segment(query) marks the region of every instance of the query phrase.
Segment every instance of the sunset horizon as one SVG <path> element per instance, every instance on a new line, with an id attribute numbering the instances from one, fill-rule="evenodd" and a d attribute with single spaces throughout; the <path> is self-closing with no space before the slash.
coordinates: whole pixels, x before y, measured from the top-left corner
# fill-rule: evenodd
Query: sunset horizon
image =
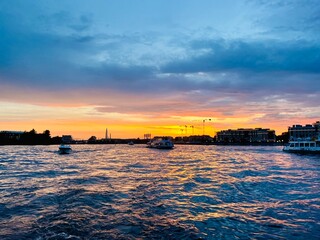
<path id="1" fill-rule="evenodd" d="M 161 123 L 155 124 L 154 122 L 146 120 L 139 124 L 126 124 L 125 122 L 111 123 L 110 122 L 106 124 L 105 121 L 94 120 L 86 121 L 79 121 L 75 120 L 69 121 L 57 121 L 54 123 L 42 122 L 35 123 L 34 121 L 22 123 L 23 127 L 8 123 L 6 125 L 8 129 L 1 129 L 0 131 L 18 131 L 27 132 L 33 129 L 38 133 L 42 133 L 46 130 L 50 130 L 51 137 L 66 135 L 70 135 L 77 140 L 86 140 L 93 136 L 102 139 L 106 138 L 106 130 L 108 130 L 108 138 L 119 138 L 123 139 L 138 138 L 143 139 L 145 134 L 151 134 L 152 137 L 157 136 L 166 136 L 179 137 L 197 135 L 208 135 L 212 137 L 216 136 L 216 133 L 222 130 L 245 128 L 243 129 L 259 128 L 275 130 L 276 136 L 288 131 L 288 127 L 298 124 L 303 125 L 312 124 L 319 120 L 317 119 L 310 120 L 310 119 L 301 120 L 297 122 L 287 123 L 288 122 L 278 123 L 282 125 L 265 124 L 240 122 L 231 124 L 227 122 L 214 120 L 216 118 L 206 118 L 205 117 L 202 121 L 200 117 L 198 120 L 190 121 L 189 123 L 176 121 L 169 122 L 166 124 Z M 204 125 L 203 122 L 204 119 L 208 119 L 206 120 Z M 235 119 L 237 122 L 239 119 Z"/>
<path id="2" fill-rule="evenodd" d="M 212 136 L 220 130 L 243 128 L 271 128 L 279 135 L 294 124 L 310 124 L 319 120 L 320 114 L 319 98 L 320 94 L 320 67 L 319 22 L 317 16 L 318 5 L 316 1 L 284 3 L 279 2 L 269 3 L 261 1 L 174 1 L 95 1 L 91 4 L 86 1 L 36 1 L 32 2 L 16 0 L 14 4 L 4 1 L 0 1 L 0 52 L 0 131 L 9 130 L 29 131 L 34 128 L 38 133 L 49 129 L 52 136 L 69 134 L 78 139 L 86 139 L 92 136 L 103 138 L 107 127 L 114 138 L 142 138 L 144 134 L 180 136 L 206 134 Z"/>

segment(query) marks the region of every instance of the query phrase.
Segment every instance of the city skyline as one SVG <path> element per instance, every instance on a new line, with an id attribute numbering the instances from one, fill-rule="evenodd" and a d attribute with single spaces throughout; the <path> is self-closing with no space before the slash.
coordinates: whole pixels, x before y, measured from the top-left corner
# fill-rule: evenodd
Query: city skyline
<path id="1" fill-rule="evenodd" d="M 29 131 L 34 128 L 39 132 L 49 129 L 53 136 L 66 134 L 85 139 L 91 136 L 104 137 L 106 127 L 114 138 L 138 137 L 143 138 L 143 134 L 180 136 L 185 125 L 195 127 L 187 131 L 199 135 L 204 132 L 213 136 L 218 130 L 260 127 L 274 129 L 278 135 L 288 130 L 289 126 L 296 124 L 310 124 L 319 120 L 320 114 L 319 98 L 320 94 L 320 10 L 317 0 L 300 1 L 241 1 L 179 0 L 175 1 L 159 0 L 86 1 L 82 0 L 58 1 L 27 1 L 17 0 L 13 2 L 0 0 L 0 107 L 0 130 L 14 130 Z"/>

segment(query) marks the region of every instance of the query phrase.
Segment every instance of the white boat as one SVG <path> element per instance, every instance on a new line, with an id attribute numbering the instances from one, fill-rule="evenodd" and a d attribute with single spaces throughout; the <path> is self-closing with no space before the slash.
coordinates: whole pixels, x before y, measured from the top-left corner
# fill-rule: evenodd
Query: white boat
<path id="1" fill-rule="evenodd" d="M 165 149 L 173 149 L 174 147 L 174 145 L 171 139 L 173 139 L 170 137 L 155 137 L 147 143 L 147 148 Z"/>
<path id="2" fill-rule="evenodd" d="M 71 153 L 72 149 L 70 145 L 62 144 L 59 146 L 59 153 L 62 154 L 67 154 Z"/>
<path id="3" fill-rule="evenodd" d="M 289 142 L 283 149 L 283 151 L 288 152 L 300 153 L 304 153 L 319 154 L 320 152 L 320 136 L 316 139 L 298 139 L 290 141 Z"/>
<path id="4" fill-rule="evenodd" d="M 128 142 L 128 145 L 134 145 L 134 143 L 135 142 L 132 141 Z"/>

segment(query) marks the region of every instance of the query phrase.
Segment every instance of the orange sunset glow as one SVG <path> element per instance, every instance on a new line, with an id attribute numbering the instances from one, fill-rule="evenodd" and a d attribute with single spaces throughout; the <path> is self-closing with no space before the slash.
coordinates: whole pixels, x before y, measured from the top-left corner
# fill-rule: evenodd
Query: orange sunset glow
<path id="1" fill-rule="evenodd" d="M 269 14 L 273 11 L 263 11 L 252 3 L 240 2 L 227 7 L 222 4 L 218 9 L 214 3 L 208 3 L 212 8 L 202 9 L 203 14 L 191 14 L 190 9 L 202 8 L 194 3 L 182 4 L 172 3 L 154 14 L 151 9 L 134 5 L 128 10 L 118 3 L 110 4 L 103 1 L 96 5 L 62 3 L 58 4 L 39 2 L 27 11 L 11 10 L 11 4 L 6 4 L 2 7 L 0 51 L 0 130 L 27 131 L 34 129 L 39 132 L 49 129 L 52 136 L 71 135 L 76 139 L 87 139 L 92 136 L 104 139 L 106 127 L 114 138 L 142 138 L 145 134 L 179 136 L 207 134 L 213 136 L 219 130 L 243 128 L 270 128 L 280 134 L 293 124 L 311 124 L 320 118 L 319 98 L 320 94 L 319 73 L 319 34 L 309 25 L 301 31 L 292 31 L 291 25 L 298 26 L 293 17 L 280 25 Z M 225 13 L 229 21 L 224 20 Z"/>
<path id="2" fill-rule="evenodd" d="M 197 135 L 207 134 L 205 135 L 215 136 L 216 132 L 224 129 L 249 128 L 264 127 L 276 130 L 278 134 L 287 131 L 287 127 L 291 124 L 299 123 L 306 124 L 310 122 L 310 118 L 303 118 L 298 116 L 295 120 L 286 121 L 280 120 L 275 120 L 267 122 L 260 121 L 265 115 L 256 113 L 251 116 L 245 112 L 234 117 L 226 117 L 217 111 L 212 113 L 208 111 L 206 116 L 205 110 L 198 115 L 188 115 L 192 112 L 185 108 L 185 116 L 183 111 L 179 111 L 179 115 L 174 115 L 174 111 L 165 114 L 161 113 L 139 114 L 137 113 L 131 114 L 108 112 L 99 112 L 97 107 L 87 106 L 68 107 L 50 106 L 51 107 L 19 104 L 7 104 L 8 109 L 5 114 L 1 114 L 2 124 L 8 129 L 22 131 L 27 131 L 34 129 L 39 132 L 49 129 L 52 136 L 68 134 L 72 135 L 76 139 L 87 139 L 91 136 L 95 136 L 99 138 L 105 138 L 106 127 L 113 138 L 143 138 L 144 134 L 149 133 L 153 136 L 160 135 L 180 136 Z M 2 109 L 6 108 L 3 104 Z"/>

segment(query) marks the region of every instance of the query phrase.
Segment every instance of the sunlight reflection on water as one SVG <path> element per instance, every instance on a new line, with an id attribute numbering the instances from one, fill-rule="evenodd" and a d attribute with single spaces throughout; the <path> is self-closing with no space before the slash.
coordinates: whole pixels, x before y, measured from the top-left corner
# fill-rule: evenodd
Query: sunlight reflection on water
<path id="1" fill-rule="evenodd" d="M 298 155 L 283 153 L 280 147 L 205 146 L 176 146 L 175 150 L 163 151 L 146 148 L 142 145 L 74 145 L 72 155 L 58 155 L 57 146 L 0 146 L 0 239 L 133 239 L 137 238 L 148 239 L 299 239 L 317 239 L 320 234 L 320 205 L 319 156 Z"/>

